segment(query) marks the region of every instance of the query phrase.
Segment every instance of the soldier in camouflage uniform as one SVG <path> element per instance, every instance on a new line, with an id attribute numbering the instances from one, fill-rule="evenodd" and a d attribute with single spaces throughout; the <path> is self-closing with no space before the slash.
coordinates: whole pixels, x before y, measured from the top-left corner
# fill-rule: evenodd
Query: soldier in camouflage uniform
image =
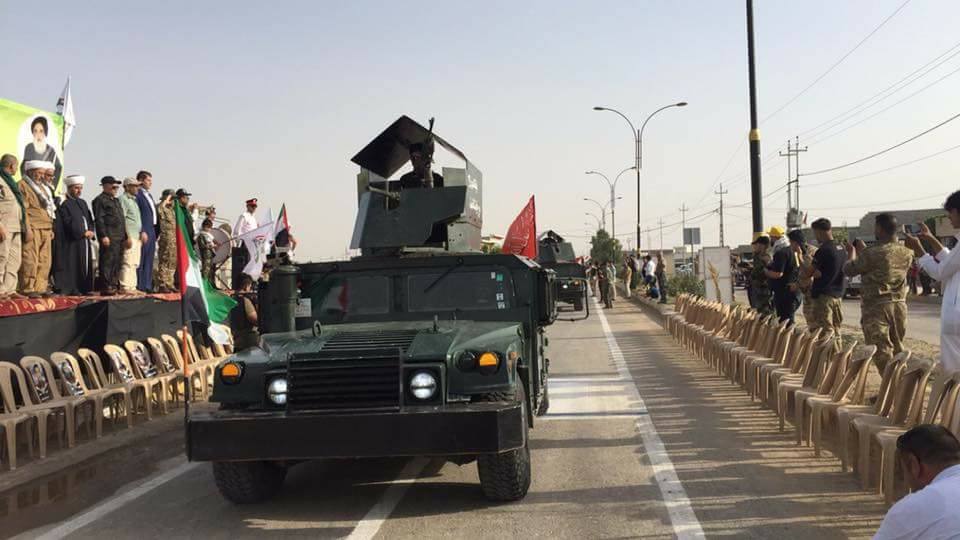
<path id="1" fill-rule="evenodd" d="M 802 313 L 809 328 L 811 325 L 811 321 L 815 320 L 814 309 L 814 303 L 811 291 L 813 280 L 813 258 L 817 248 L 809 244 L 807 244 L 803 253 L 799 258 L 800 262 L 798 276 L 798 286 L 802 296 Z"/>
<path id="2" fill-rule="evenodd" d="M 174 279 L 177 262 L 176 233 L 176 220 L 173 205 L 173 190 L 168 189 L 163 192 L 157 213 L 159 230 L 158 243 L 158 264 L 157 271 L 154 276 L 155 282 L 155 287 L 158 292 L 175 292 Z"/>
<path id="3" fill-rule="evenodd" d="M 771 259 L 768 250 L 770 243 L 770 238 L 766 235 L 760 235 L 753 243 L 754 256 L 750 276 L 750 295 L 751 307 L 758 311 L 763 317 L 773 313 L 773 297 L 765 271 Z"/>
<path id="4" fill-rule="evenodd" d="M 876 217 L 875 230 L 877 244 L 867 248 L 859 239 L 853 244 L 847 244 L 848 261 L 843 265 L 843 273 L 850 277 L 862 275 L 861 322 L 865 344 L 878 346 L 873 359 L 881 373 L 894 355 L 902 351 L 902 341 L 905 335 L 907 312 L 906 298 L 907 292 L 906 276 L 913 259 L 913 252 L 898 242 L 897 235 L 898 224 L 895 217 L 889 214 L 880 214 Z"/>

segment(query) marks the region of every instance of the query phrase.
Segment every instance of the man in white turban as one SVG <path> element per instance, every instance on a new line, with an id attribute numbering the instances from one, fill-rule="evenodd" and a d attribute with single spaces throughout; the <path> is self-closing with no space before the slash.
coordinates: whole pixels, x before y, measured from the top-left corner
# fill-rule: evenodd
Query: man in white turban
<path id="1" fill-rule="evenodd" d="M 53 269 L 55 290 L 61 294 L 72 296 L 85 296 L 93 290 L 94 282 L 94 274 L 92 260 L 92 242 L 95 237 L 95 222 L 86 201 L 81 198 L 85 177 L 77 175 L 72 175 L 65 178 L 66 198 L 59 206 L 56 213 Z"/>

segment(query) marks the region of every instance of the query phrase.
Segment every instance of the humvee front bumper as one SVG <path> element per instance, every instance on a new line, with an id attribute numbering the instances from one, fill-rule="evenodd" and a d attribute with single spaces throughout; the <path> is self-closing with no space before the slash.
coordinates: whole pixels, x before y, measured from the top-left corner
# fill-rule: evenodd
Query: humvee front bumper
<path id="1" fill-rule="evenodd" d="M 187 425 L 187 457 L 193 461 L 296 460 L 326 458 L 465 455 L 502 452 L 522 447 L 526 443 L 520 404 L 478 403 L 439 407 L 412 408 L 399 411 L 348 413 L 288 413 L 284 411 L 220 411 L 190 415 Z"/>

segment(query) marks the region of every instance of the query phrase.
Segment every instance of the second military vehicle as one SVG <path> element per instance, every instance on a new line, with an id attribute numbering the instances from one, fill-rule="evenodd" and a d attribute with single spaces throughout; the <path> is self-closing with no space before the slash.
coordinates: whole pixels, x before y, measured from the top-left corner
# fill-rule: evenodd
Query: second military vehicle
<path id="1" fill-rule="evenodd" d="M 572 305 L 575 311 L 584 311 L 587 306 L 586 300 L 587 283 L 585 267 L 577 261 L 572 244 L 566 241 L 558 234 L 550 229 L 540 236 L 538 243 L 538 261 L 541 266 L 553 270 L 556 274 L 555 284 L 557 301 Z"/>

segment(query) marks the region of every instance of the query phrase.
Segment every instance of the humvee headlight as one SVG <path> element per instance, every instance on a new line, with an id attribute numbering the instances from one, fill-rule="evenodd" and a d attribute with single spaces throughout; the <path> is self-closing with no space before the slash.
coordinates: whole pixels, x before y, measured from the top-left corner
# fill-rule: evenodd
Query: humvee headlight
<path id="1" fill-rule="evenodd" d="M 437 381 L 433 374 L 427 371 L 419 371 L 412 376 L 409 383 L 410 392 L 418 399 L 423 400 L 431 399 L 437 391 Z"/>
<path id="2" fill-rule="evenodd" d="M 242 367 L 239 363 L 231 361 L 225 363 L 220 369 L 220 378 L 222 382 L 229 385 L 234 384 L 240 381 L 243 372 Z"/>
<path id="3" fill-rule="evenodd" d="M 269 383 L 267 391 L 268 397 L 270 401 L 277 405 L 285 405 L 287 401 L 287 380 L 284 378 L 275 378 Z"/>

